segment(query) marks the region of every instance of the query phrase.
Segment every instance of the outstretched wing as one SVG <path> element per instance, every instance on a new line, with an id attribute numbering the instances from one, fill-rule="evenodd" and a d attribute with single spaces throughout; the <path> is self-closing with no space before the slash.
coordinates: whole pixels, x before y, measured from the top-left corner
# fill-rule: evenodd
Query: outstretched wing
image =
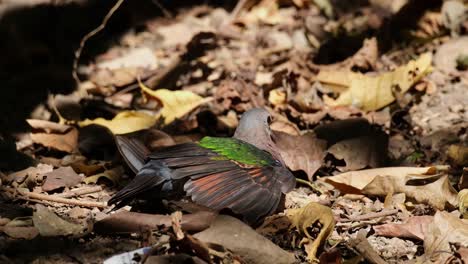
<path id="1" fill-rule="evenodd" d="M 265 216 L 272 214 L 276 209 L 280 201 L 282 193 L 290 191 L 295 186 L 295 177 L 269 154 L 249 144 L 236 139 L 226 138 L 203 138 L 199 144 L 191 143 L 186 143 L 165 148 L 150 155 L 150 159 L 163 161 L 172 171 L 172 179 L 189 178 L 184 188 L 193 201 L 202 205 L 215 209 L 230 208 L 233 212 L 243 215 L 247 221 L 252 223 Z M 226 140 L 226 142 L 219 141 Z"/>

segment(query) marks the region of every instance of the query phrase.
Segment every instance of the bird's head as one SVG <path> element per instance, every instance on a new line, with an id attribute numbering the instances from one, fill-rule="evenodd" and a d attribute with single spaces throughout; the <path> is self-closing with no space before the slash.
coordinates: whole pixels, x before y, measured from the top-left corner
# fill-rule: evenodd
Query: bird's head
<path id="1" fill-rule="evenodd" d="M 257 147 L 261 149 L 270 152 L 274 156 L 281 161 L 282 160 L 280 156 L 276 147 L 275 142 L 274 136 L 271 130 L 270 125 L 272 121 L 272 116 L 266 109 L 262 108 L 253 108 L 242 115 L 237 128 L 234 134 L 234 138 L 240 139 Z"/>

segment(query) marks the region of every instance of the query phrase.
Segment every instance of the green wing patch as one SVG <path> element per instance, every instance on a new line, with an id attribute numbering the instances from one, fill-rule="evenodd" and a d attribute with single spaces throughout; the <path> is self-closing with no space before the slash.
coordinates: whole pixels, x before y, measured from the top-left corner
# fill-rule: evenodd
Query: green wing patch
<path id="1" fill-rule="evenodd" d="M 240 140 L 233 138 L 223 138 L 209 137 L 205 137 L 200 140 L 199 144 L 200 146 L 211 150 L 226 158 L 246 165 L 263 166 L 274 164 L 275 161 L 272 156 L 268 153 L 250 144 Z M 216 158 L 222 158 L 221 156 Z"/>

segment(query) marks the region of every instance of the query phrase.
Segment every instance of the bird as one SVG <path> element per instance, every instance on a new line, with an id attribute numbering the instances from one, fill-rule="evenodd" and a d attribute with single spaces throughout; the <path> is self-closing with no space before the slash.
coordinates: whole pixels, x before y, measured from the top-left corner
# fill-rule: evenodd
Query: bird
<path id="1" fill-rule="evenodd" d="M 267 110 L 262 108 L 253 108 L 242 115 L 233 137 L 215 137 L 205 136 L 198 142 L 183 143 L 161 148 L 151 153 L 146 148 L 142 142 L 125 137 L 117 137 L 118 148 L 130 168 L 136 172 L 134 179 L 126 186 L 111 197 L 107 204 L 123 205 L 145 193 L 156 193 L 161 197 L 167 196 L 171 193 L 182 192 L 195 203 L 217 211 L 224 209 L 229 209 L 234 213 L 242 216 L 244 221 L 251 223 L 255 223 L 267 216 L 275 213 L 284 195 L 295 187 L 296 179 L 286 166 L 275 143 L 275 137 L 270 128 L 271 116 Z"/>

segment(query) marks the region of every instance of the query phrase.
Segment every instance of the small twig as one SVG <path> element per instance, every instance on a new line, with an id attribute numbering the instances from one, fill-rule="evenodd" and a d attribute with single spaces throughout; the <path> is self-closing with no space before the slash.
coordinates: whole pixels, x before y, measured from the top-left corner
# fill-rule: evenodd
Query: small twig
<path id="1" fill-rule="evenodd" d="M 25 191 L 18 189 L 16 190 L 12 188 L 4 187 L 2 189 L 7 191 L 11 193 L 15 193 L 16 192 L 23 196 L 17 196 L 17 198 L 25 200 L 34 199 L 41 201 L 53 202 L 71 205 L 74 205 L 86 207 L 96 207 L 103 208 L 107 207 L 107 204 L 102 202 L 86 201 L 79 200 L 73 199 L 69 199 L 53 195 L 48 195 Z"/>
<path id="2" fill-rule="evenodd" d="M 355 248 L 363 257 L 371 263 L 380 264 L 386 264 L 387 262 L 382 259 L 376 251 L 372 247 L 367 239 L 367 231 L 366 231 L 362 229 L 357 234 L 356 238 L 352 238 L 348 243 L 351 247 Z"/>
<path id="3" fill-rule="evenodd" d="M 75 56 L 73 64 L 73 77 L 78 85 L 81 83 L 81 82 L 78 76 L 77 71 L 79 60 L 81 56 L 82 50 L 83 50 L 86 43 L 89 39 L 104 29 L 108 22 L 111 17 L 124 1 L 125 0 L 118 0 L 116 3 L 110 10 L 103 19 L 102 23 L 96 28 L 90 32 L 88 33 L 81 39 L 79 47 L 75 52 Z"/>
<path id="4" fill-rule="evenodd" d="M 74 189 L 64 193 L 58 194 L 56 196 L 64 198 L 68 198 L 81 195 L 95 193 L 103 190 L 101 186 L 93 186 L 91 187 L 83 187 Z"/>
<path id="5" fill-rule="evenodd" d="M 346 222 L 359 221 L 372 219 L 382 217 L 393 215 L 399 212 L 399 210 L 397 209 L 392 209 L 390 210 L 383 210 L 379 212 L 374 212 L 361 215 L 353 217 L 349 217 L 348 219 L 341 219 L 338 221 L 342 222 Z"/>
<path id="6" fill-rule="evenodd" d="M 64 125 L 68 123 L 66 119 L 62 116 L 57 107 L 55 101 L 55 96 L 52 96 L 51 101 L 51 106 L 53 110 L 59 119 L 59 124 L 60 124 Z"/>

